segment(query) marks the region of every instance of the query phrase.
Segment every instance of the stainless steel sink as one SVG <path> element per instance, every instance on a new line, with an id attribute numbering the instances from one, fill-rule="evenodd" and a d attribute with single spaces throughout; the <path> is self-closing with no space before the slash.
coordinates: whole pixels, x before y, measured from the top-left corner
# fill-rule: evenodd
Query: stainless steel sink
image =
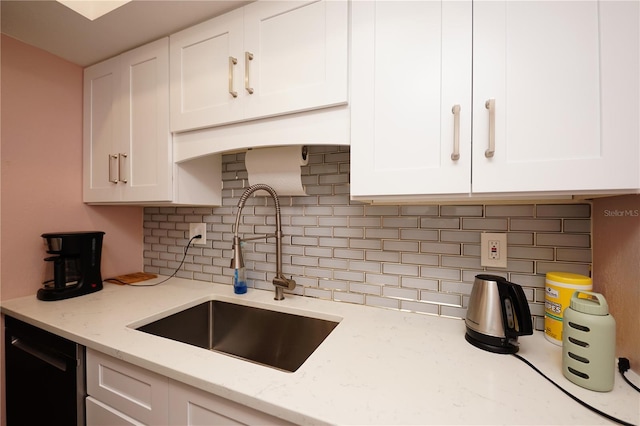
<path id="1" fill-rule="evenodd" d="M 337 326 L 338 322 L 241 305 L 227 302 L 214 300 L 203 303 L 137 328 L 141 331 L 214 351 L 223 353 L 289 372 L 295 372 L 318 347 L 332 331 Z"/>

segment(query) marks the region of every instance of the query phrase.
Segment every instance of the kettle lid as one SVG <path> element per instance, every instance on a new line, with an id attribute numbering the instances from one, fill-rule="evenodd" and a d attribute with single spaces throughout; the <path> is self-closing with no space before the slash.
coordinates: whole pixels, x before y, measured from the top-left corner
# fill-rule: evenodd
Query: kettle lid
<path id="1" fill-rule="evenodd" d="M 477 275 L 476 276 L 476 280 L 488 281 L 493 282 L 503 282 L 507 280 L 503 277 L 495 275 L 485 274 L 479 274 Z"/>

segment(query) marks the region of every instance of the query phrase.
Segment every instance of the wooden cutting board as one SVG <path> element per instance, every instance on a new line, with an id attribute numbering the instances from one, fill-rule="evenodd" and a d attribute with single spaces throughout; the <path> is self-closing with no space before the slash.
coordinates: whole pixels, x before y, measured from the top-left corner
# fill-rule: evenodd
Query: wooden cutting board
<path id="1" fill-rule="evenodd" d="M 116 284 L 125 285 L 143 281 L 149 280 L 157 277 L 157 275 L 148 273 L 140 272 L 135 272 L 137 273 L 132 273 L 118 276 L 106 279 L 104 281 L 114 283 Z"/>

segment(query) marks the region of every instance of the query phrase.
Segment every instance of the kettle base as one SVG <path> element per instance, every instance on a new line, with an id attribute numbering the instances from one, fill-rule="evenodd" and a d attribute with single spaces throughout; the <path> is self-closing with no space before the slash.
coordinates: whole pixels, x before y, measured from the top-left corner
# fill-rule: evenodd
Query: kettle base
<path id="1" fill-rule="evenodd" d="M 471 344 L 479 348 L 490 352 L 504 354 L 513 354 L 519 351 L 519 345 L 511 339 L 488 336 L 477 332 L 467 327 L 465 338 Z"/>

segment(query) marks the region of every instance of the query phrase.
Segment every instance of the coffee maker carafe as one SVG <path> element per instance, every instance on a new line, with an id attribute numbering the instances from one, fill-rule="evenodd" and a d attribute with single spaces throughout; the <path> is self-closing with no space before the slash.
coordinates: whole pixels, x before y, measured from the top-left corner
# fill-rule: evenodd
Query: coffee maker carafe
<path id="1" fill-rule="evenodd" d="M 44 282 L 44 287 L 38 290 L 37 298 L 44 301 L 52 301 L 70 298 L 98 291 L 103 288 L 100 268 L 101 262 L 102 243 L 104 232 L 98 231 L 91 231 L 87 232 L 47 233 L 41 235 L 47 243 L 47 253 L 55 255 L 45 258 L 45 261 L 53 263 L 53 278 Z"/>

